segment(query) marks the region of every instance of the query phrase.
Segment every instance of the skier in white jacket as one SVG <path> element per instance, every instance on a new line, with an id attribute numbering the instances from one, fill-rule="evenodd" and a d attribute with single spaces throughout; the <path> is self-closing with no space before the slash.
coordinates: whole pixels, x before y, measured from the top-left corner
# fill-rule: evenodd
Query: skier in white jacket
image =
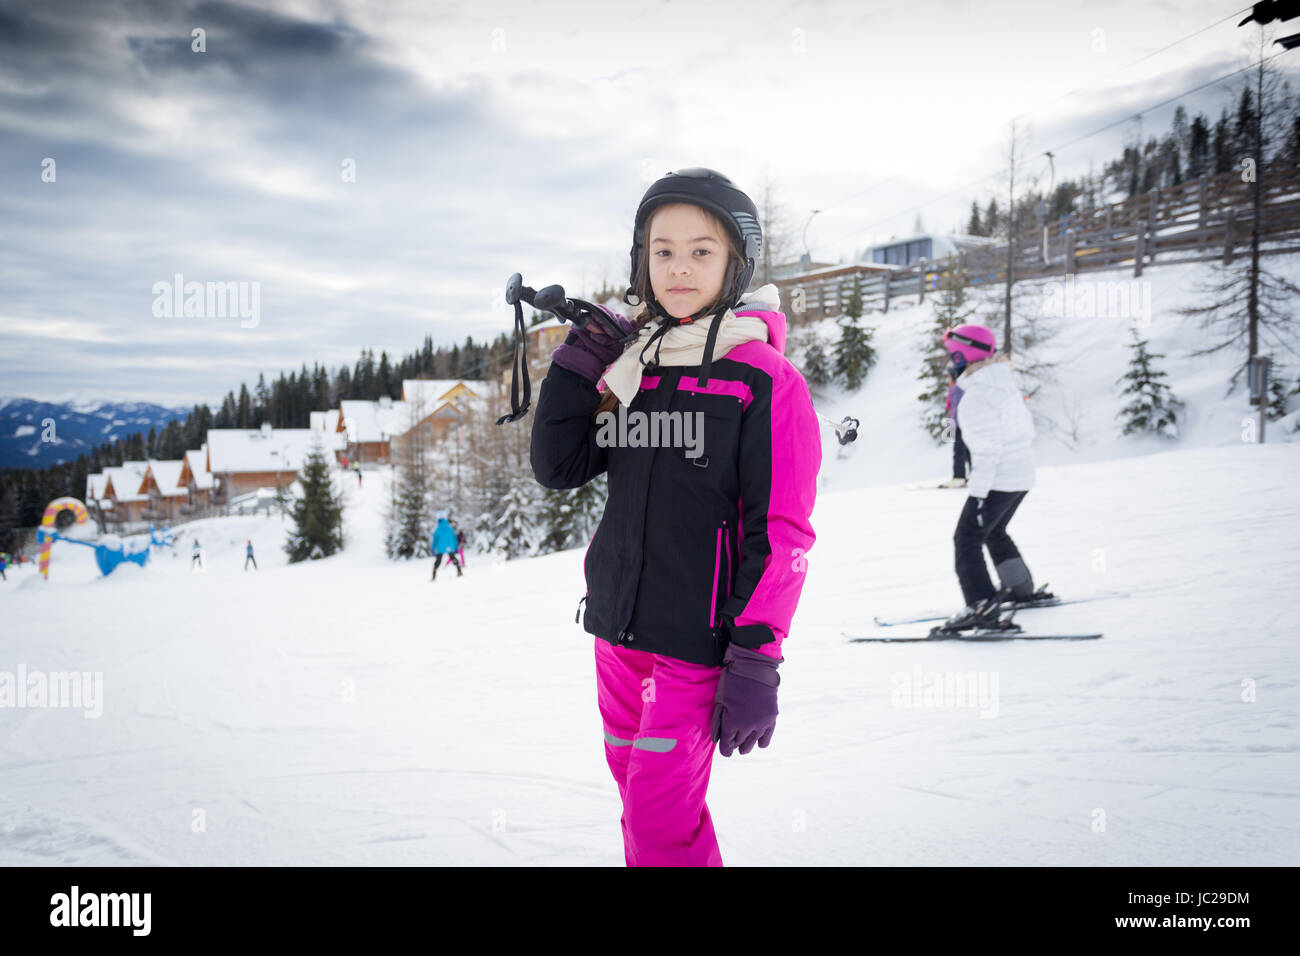
<path id="1" fill-rule="evenodd" d="M 1033 577 L 1005 528 L 1036 480 L 1032 446 L 1035 426 L 1015 383 L 1009 357 L 997 354 L 995 334 L 981 325 L 962 325 L 945 333 L 943 342 L 951 357 L 951 369 L 957 376 L 952 401 L 952 413 L 972 456 L 967 499 L 954 534 L 955 564 L 966 607 L 948 620 L 943 629 L 960 630 L 995 624 L 1004 602 L 1027 599 L 1034 594 Z M 982 552 L 987 546 L 1002 587 L 993 586 Z"/>

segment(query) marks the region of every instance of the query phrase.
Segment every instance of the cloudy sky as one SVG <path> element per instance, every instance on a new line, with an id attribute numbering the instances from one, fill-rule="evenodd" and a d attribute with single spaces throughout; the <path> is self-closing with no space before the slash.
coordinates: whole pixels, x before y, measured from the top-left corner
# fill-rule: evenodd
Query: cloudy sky
<path id="1" fill-rule="evenodd" d="M 1046 177 L 1052 149 L 1058 180 L 1112 157 L 1141 114 L 1146 133 L 1164 133 L 1174 106 L 1151 107 L 1252 62 L 1256 27 L 1237 28 L 1238 6 L 1209 2 L 936 2 L 633 0 L 427 2 L 300 0 L 249 3 L 173 0 L 0 0 L 0 395 L 217 404 L 228 389 L 321 360 L 332 369 L 367 347 L 405 355 L 430 334 L 438 345 L 492 337 L 511 326 L 503 283 L 516 270 L 534 287 L 560 281 L 573 293 L 626 278 L 632 216 L 646 186 L 665 171 L 698 164 L 722 170 L 755 197 L 766 187 L 783 209 L 792 256 L 807 242 L 816 259 L 847 262 L 871 242 L 910 232 L 918 214 L 927 229 L 948 232 L 993 193 L 1011 119 L 1028 133 L 1028 173 Z M 185 282 L 257 284 L 256 317 L 161 314 L 159 284 Z M 1217 114 L 1238 78 L 1177 100 Z M 1297 51 L 1280 60 L 1295 82 Z"/>

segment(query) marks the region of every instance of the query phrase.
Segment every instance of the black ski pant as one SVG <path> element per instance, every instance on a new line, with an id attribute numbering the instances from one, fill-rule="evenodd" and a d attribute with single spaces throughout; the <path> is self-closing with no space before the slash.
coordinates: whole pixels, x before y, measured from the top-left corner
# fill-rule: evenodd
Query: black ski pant
<path id="1" fill-rule="evenodd" d="M 254 570 L 258 570 L 257 565 L 254 556 L 250 554 L 246 555 L 246 560 L 244 570 L 247 570 L 249 562 L 252 562 Z"/>
<path id="2" fill-rule="evenodd" d="M 436 572 L 440 566 L 444 556 L 448 558 L 451 564 L 455 566 L 459 575 L 463 575 L 463 571 L 455 553 L 439 553 L 435 555 L 435 561 L 433 567 L 433 576 L 436 576 Z"/>
<path id="3" fill-rule="evenodd" d="M 1016 546 L 1005 529 L 1028 492 L 1024 491 L 989 491 L 981 509 L 979 498 L 968 497 L 954 533 L 955 565 L 966 606 L 972 606 L 982 600 L 992 597 L 995 593 L 982 550 L 987 546 L 1003 587 L 1018 597 L 1026 597 L 1033 593 L 1032 579 Z"/>
<path id="4" fill-rule="evenodd" d="M 968 474 L 970 461 L 970 452 L 962 438 L 961 430 L 958 426 L 955 430 L 955 436 L 953 446 L 953 455 L 952 478 L 966 478 Z"/>

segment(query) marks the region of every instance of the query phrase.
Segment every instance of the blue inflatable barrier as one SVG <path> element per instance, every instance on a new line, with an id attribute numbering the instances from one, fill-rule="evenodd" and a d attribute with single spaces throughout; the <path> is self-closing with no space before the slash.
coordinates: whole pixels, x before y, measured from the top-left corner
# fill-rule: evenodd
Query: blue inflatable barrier
<path id="1" fill-rule="evenodd" d="M 124 546 L 111 547 L 104 544 L 97 544 L 63 536 L 56 531 L 41 528 L 37 530 L 37 543 L 48 541 L 63 541 L 94 549 L 96 562 L 103 576 L 107 576 L 124 561 L 131 561 L 143 567 L 147 564 L 150 552 L 148 546 L 141 550 L 127 552 Z"/>

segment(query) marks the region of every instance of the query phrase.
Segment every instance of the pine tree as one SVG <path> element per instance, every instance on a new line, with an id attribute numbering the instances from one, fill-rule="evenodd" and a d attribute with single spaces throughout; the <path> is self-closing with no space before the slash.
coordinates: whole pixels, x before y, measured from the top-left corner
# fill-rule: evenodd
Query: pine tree
<path id="1" fill-rule="evenodd" d="M 392 443 L 394 463 L 386 547 L 389 559 L 408 559 L 426 554 L 435 523 L 432 518 L 430 505 L 431 473 L 431 459 L 422 426 L 417 427 L 400 436 L 395 437 Z M 418 422 L 423 416 L 417 413 L 411 417 Z"/>
<path id="2" fill-rule="evenodd" d="M 316 440 L 298 477 L 303 493 L 294 502 L 291 513 L 294 525 L 284 549 L 291 563 L 327 557 L 342 549 L 341 526 L 343 508 L 341 495 L 334 492 L 329 466 L 319 440 Z"/>
<path id="3" fill-rule="evenodd" d="M 12 551 L 14 547 L 14 532 L 20 525 L 19 498 L 17 486 L 7 483 L 0 490 L 0 550 Z"/>
<path id="4" fill-rule="evenodd" d="M 811 386 L 826 386 L 834 380 L 834 370 L 824 342 L 814 328 L 809 328 L 801 335 L 798 343 L 802 348 L 803 359 L 800 371 Z"/>
<path id="5" fill-rule="evenodd" d="M 1233 159 L 1231 137 L 1227 112 L 1225 109 L 1214 126 L 1212 146 L 1213 173 L 1218 174 L 1227 172 L 1233 168 Z"/>
<path id="6" fill-rule="evenodd" d="M 251 397 L 245 384 L 241 383 L 237 404 L 236 421 L 236 427 L 242 429 L 248 429 L 253 427 L 253 419 L 251 401 Z"/>
<path id="7" fill-rule="evenodd" d="M 996 198 L 992 198 L 987 205 L 983 220 L 984 236 L 995 236 L 1002 225 L 1002 219 L 997 202 Z"/>
<path id="8" fill-rule="evenodd" d="M 1286 416 L 1290 396 L 1294 391 L 1288 392 L 1283 368 L 1270 361 L 1269 381 L 1268 421 L 1276 421 Z M 1300 383 L 1297 383 L 1297 390 L 1300 390 Z"/>
<path id="9" fill-rule="evenodd" d="M 1198 114 L 1193 120 L 1190 131 L 1188 149 L 1188 178 L 1198 178 L 1209 171 L 1210 161 L 1210 130 L 1204 115 Z"/>
<path id="10" fill-rule="evenodd" d="M 546 554 L 563 550 L 574 546 L 581 533 L 581 518 L 575 506 L 576 489 L 544 489 L 541 496 L 540 530 L 541 534 L 538 554 Z"/>
<path id="11" fill-rule="evenodd" d="M 389 359 L 386 350 L 381 352 L 381 357 L 377 373 L 378 387 L 381 396 L 386 396 L 396 399 L 398 390 L 395 386 Z"/>
<path id="12" fill-rule="evenodd" d="M 507 560 L 539 554 L 543 536 L 540 526 L 539 503 L 541 489 L 533 477 L 520 475 L 513 479 L 501 501 L 500 514 L 491 522 L 492 534 L 490 546 L 492 550 L 505 555 Z"/>
<path id="13" fill-rule="evenodd" d="M 602 474 L 576 489 L 544 490 L 541 497 L 540 542 L 537 554 L 544 554 L 577 547 L 588 543 L 602 515 L 607 497 L 607 477 Z"/>
<path id="14" fill-rule="evenodd" d="M 1128 382 L 1120 394 L 1134 396 L 1131 402 L 1118 414 L 1124 421 L 1123 435 L 1128 435 L 1137 432 L 1149 432 L 1175 439 L 1178 435 L 1176 410 L 1183 406 L 1162 379 L 1166 378 L 1166 373 L 1153 367 L 1154 360 L 1164 358 L 1164 354 L 1152 354 L 1147 351 L 1148 342 L 1139 338 L 1136 329 L 1132 329 L 1133 343 L 1128 347 L 1133 350 L 1128 372 L 1115 383 Z"/>
<path id="15" fill-rule="evenodd" d="M 976 309 L 970 298 L 967 275 L 963 270 L 953 269 L 941 275 L 938 293 L 934 301 L 934 318 L 924 344 L 924 361 L 918 379 L 926 388 L 917 398 L 923 405 L 922 422 L 928 433 L 941 443 L 948 429 L 949 413 L 944 406 L 951 380 L 948 374 L 949 354 L 942 341 L 944 332 L 967 322 L 974 314 Z"/>
<path id="16" fill-rule="evenodd" d="M 861 288 L 861 274 L 854 274 L 848 295 L 844 298 L 843 314 L 854 320 L 861 318 L 864 310 Z"/>
<path id="17" fill-rule="evenodd" d="M 263 422 L 268 420 L 268 409 L 270 394 L 263 373 L 259 372 L 257 384 L 255 388 L 254 396 L 252 428 L 259 428 Z"/>
<path id="18" fill-rule="evenodd" d="M 876 352 L 871 343 L 875 329 L 858 326 L 856 319 L 850 318 L 840 325 L 841 335 L 835 347 L 835 374 L 848 390 L 855 390 L 859 388 L 876 361 Z"/>

